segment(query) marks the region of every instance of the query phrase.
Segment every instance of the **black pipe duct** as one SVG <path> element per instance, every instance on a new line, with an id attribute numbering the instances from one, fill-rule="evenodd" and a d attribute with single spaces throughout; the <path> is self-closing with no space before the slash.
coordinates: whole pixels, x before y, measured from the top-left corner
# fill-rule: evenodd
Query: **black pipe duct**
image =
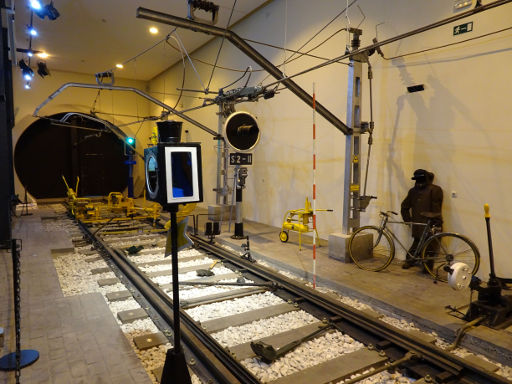
<path id="1" fill-rule="evenodd" d="M 234 32 L 210 25 L 200 23 L 187 19 L 139 7 L 137 10 L 137 17 L 157 22 L 187 29 L 228 39 L 233 45 L 239 49 L 285 86 L 308 105 L 313 106 L 313 98 L 302 88 L 292 80 L 288 78 L 275 66 Z M 321 104 L 315 101 L 317 112 L 346 135 L 352 134 L 352 130 Z"/>

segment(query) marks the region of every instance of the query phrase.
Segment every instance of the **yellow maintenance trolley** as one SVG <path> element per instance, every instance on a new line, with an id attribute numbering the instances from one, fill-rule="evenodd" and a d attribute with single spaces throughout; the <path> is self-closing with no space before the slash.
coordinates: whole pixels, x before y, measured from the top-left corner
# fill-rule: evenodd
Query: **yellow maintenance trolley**
<path id="1" fill-rule="evenodd" d="M 313 217 L 313 210 L 307 196 L 305 202 L 305 206 L 303 209 L 299 209 L 289 210 L 285 213 L 283 221 L 282 230 L 279 235 L 280 240 L 283 242 L 287 242 L 289 238 L 289 231 L 294 231 L 299 233 L 299 249 L 301 249 L 301 234 L 304 233 L 310 232 L 314 229 L 310 229 L 309 224 Z M 316 212 L 322 211 L 327 212 L 332 212 L 332 209 L 315 209 Z M 318 240 L 319 236 L 315 227 L 315 234 Z"/>

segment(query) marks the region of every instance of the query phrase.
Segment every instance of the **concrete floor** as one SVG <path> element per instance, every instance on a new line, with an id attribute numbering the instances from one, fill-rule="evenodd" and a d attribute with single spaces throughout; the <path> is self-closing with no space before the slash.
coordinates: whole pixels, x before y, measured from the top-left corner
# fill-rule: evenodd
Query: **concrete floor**
<path id="1" fill-rule="evenodd" d="M 41 222 L 41 216 L 47 214 L 47 209 L 31 210 L 32 215 L 15 218 L 13 225 L 13 238 L 22 239 L 21 264 L 21 349 L 36 349 L 41 356 L 34 364 L 21 370 L 21 382 L 25 384 L 77 384 L 152 383 L 141 363 L 122 332 L 101 294 L 97 293 L 64 297 L 51 255 L 51 249 L 67 248 L 72 247 L 70 235 L 63 231 L 44 231 Z M 15 351 L 12 275 L 12 257 L 10 252 L 0 249 L 0 327 L 5 328 L 5 342 L 0 351 L 0 357 Z M 15 383 L 14 372 L 0 371 L 0 384 Z"/>
<path id="2" fill-rule="evenodd" d="M 445 307 L 449 305 L 459 307 L 469 304 L 470 291 L 454 291 L 445 283 L 435 283 L 431 277 L 422 273 L 419 267 L 403 270 L 400 261 L 396 260 L 386 270 L 379 272 L 369 272 L 360 269 L 352 263 L 345 263 L 328 257 L 328 241 L 321 241 L 321 247 L 317 247 L 316 278 L 317 284 L 334 290 L 380 309 L 384 312 L 399 315 L 414 322 L 421 328 L 434 332 L 451 342 L 455 339 L 455 333 L 465 322 L 449 314 Z M 311 282 L 313 266 L 312 251 L 312 237 L 302 235 L 302 251 L 298 245 L 298 233 L 290 231 L 290 237 L 288 243 L 282 243 L 279 239 L 280 228 L 270 226 L 255 222 L 244 220 L 244 234 L 249 235 L 252 257 L 266 262 L 281 270 L 287 270 Z M 496 330 L 481 326 L 469 331 L 462 340 L 462 345 L 512 367 L 512 327 L 502 330 Z M 230 239 L 234 229 L 232 225 L 231 233 L 224 232 L 215 240 L 241 251 L 240 245 L 246 241 Z M 462 308 L 464 313 L 468 308 Z"/>

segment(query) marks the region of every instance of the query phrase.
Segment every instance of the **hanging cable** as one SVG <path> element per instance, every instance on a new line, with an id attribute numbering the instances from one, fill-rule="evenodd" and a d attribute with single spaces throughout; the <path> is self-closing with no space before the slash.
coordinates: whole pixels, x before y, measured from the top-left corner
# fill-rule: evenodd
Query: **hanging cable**
<path id="1" fill-rule="evenodd" d="M 303 44 L 297 49 L 297 52 L 301 50 L 315 38 L 344 13 L 346 13 L 349 7 L 353 6 L 358 0 L 353 0 L 349 5 L 348 0 L 347 0 L 347 4 L 346 8 L 342 10 L 332 19 L 318 31 Z M 292 54 L 288 59 L 288 63 L 290 62 L 295 55 L 296 54 Z M 270 74 L 268 74 L 260 83 L 260 84 L 264 82 L 269 76 L 270 78 Z"/>
<path id="2" fill-rule="evenodd" d="M 220 46 L 218 51 L 217 54 L 213 69 L 212 70 L 208 84 L 206 88 L 206 91 L 208 91 L 210 86 L 217 63 L 225 40 L 225 34 L 222 38 Z M 225 29 L 227 31 L 229 27 L 231 20 L 237 1 L 238 0 L 234 0 L 233 6 Z"/>
<path id="3" fill-rule="evenodd" d="M 247 42 L 261 45 L 280 50 L 286 49 L 284 50 L 300 55 L 291 59 L 288 58 L 287 64 L 304 56 L 312 57 L 313 58 L 326 61 L 331 59 L 311 54 L 310 52 L 316 49 L 325 43 L 339 33 L 345 30 L 344 28 L 338 30 L 332 34 L 322 42 L 305 52 L 303 52 L 278 46 L 272 44 L 261 42 L 246 38 L 242 38 Z M 237 72 L 241 73 L 246 71 L 244 69 L 227 67 L 217 65 L 216 68 L 228 71 Z M 214 64 L 200 59 L 195 57 L 190 56 L 190 59 L 199 63 L 210 66 L 214 66 Z M 175 50 L 179 50 L 180 49 L 169 42 L 166 43 Z M 252 72 L 263 72 L 263 69 L 253 69 Z M 338 64 L 348 65 L 350 63 L 338 62 Z M 276 66 L 281 67 L 282 63 Z"/>
<path id="4" fill-rule="evenodd" d="M 251 66 L 247 67 L 243 74 L 237 79 L 231 83 L 221 88 L 220 88 L 219 92 L 224 89 L 229 87 L 233 85 L 239 81 L 243 79 L 248 72 L 251 67 L 249 67 Z M 247 83 L 246 84 L 247 86 Z"/>
<path id="5" fill-rule="evenodd" d="M 195 73 L 198 80 L 203 88 L 203 90 L 207 91 L 196 68 L 193 63 L 191 58 L 182 41 L 177 31 L 174 31 L 173 34 L 175 36 L 175 40 L 177 41 L 181 51 L 185 53 L 191 66 Z"/>
<path id="6" fill-rule="evenodd" d="M 96 112 L 95 109 L 96 104 L 98 99 L 100 95 L 101 89 L 99 89 L 94 100 L 90 110 L 92 114 L 93 113 Z"/>
<path id="7" fill-rule="evenodd" d="M 346 0 L 345 16 L 346 20 L 346 44 L 346 52 L 349 52 L 350 50 L 350 20 L 348 15 L 349 1 L 350 0 Z"/>
<path id="8" fill-rule="evenodd" d="M 174 35 L 169 36 L 176 40 L 177 43 L 180 48 L 180 52 L 182 61 L 183 70 L 182 74 L 182 78 L 181 89 L 177 100 L 176 103 L 173 108 L 176 109 L 182 97 L 183 93 L 183 89 L 185 84 L 186 74 L 186 68 L 185 57 L 177 39 Z M 166 40 L 165 44 L 170 45 L 168 41 L 169 40 Z"/>
<path id="9" fill-rule="evenodd" d="M 370 120 L 368 130 L 369 135 L 368 140 L 368 152 L 366 161 L 366 165 L 364 185 L 363 194 L 361 197 L 366 197 L 367 182 L 368 176 L 369 166 L 371 153 L 371 149 L 373 142 L 373 131 L 374 127 L 373 112 L 373 99 L 372 84 L 373 74 L 371 65 L 368 59 L 368 72 L 370 100 Z"/>
<path id="10" fill-rule="evenodd" d="M 283 53 L 284 59 L 283 58 L 282 71 L 283 75 L 286 76 L 286 67 L 287 59 L 286 55 L 287 35 L 287 28 L 288 8 L 288 0 L 285 0 L 285 5 L 284 3 L 285 9 L 284 30 Z"/>
<path id="11" fill-rule="evenodd" d="M 489 36 L 506 31 L 512 29 L 512 26 L 505 28 L 495 31 L 474 37 L 459 41 L 443 45 L 425 49 L 404 54 L 392 57 L 385 57 L 384 55 L 380 55 L 386 60 L 392 60 L 412 55 L 426 52 L 447 47 L 459 44 L 478 39 Z"/>

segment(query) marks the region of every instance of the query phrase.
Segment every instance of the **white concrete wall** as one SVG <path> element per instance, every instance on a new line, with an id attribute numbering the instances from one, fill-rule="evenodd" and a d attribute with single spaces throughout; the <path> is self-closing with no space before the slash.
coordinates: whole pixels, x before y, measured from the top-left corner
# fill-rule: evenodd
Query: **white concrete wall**
<path id="1" fill-rule="evenodd" d="M 42 103 L 55 91 L 65 83 L 72 82 L 95 84 L 95 77 L 88 75 L 58 71 L 51 71 L 51 75 L 42 79 L 36 74 L 30 90 L 24 89 L 24 83 L 19 69 L 13 67 L 13 78 L 15 125 L 13 132 L 13 149 L 24 130 L 38 119 L 32 115 L 37 106 Z M 75 112 L 90 113 L 99 90 L 80 88 L 67 88 L 39 111 L 39 116 L 48 116 L 63 112 Z M 147 100 L 128 92 L 102 91 L 96 101 L 95 110 L 100 112 L 144 116 L 149 114 L 149 105 Z M 132 136 L 137 133 L 137 151 L 142 154 L 146 137 L 147 130 L 144 126 L 150 123 L 145 123 L 138 133 L 140 124 L 129 125 L 121 128 L 127 135 Z M 135 193 L 141 193 L 144 185 L 144 176 L 142 160 L 139 158 L 135 167 L 134 177 Z M 116 125 L 124 124 L 138 120 L 136 117 L 116 116 L 105 114 L 101 114 L 97 116 Z M 128 86 L 144 90 L 146 83 L 141 81 L 135 81 L 116 79 L 115 85 Z M 23 187 L 20 182 L 17 175 L 15 175 L 15 184 L 16 192 L 22 197 Z M 48 64 L 51 69 L 51 61 L 49 60 Z M 63 184 L 63 192 L 65 188 Z"/>
<path id="2" fill-rule="evenodd" d="M 468 235 L 479 246 L 482 256 L 482 265 L 479 275 L 485 278 L 489 270 L 482 204 L 489 203 L 491 207 L 496 266 L 499 275 L 512 277 L 512 256 L 507 249 L 512 224 L 512 180 L 510 176 L 512 161 L 512 132 L 508 117 L 512 82 L 510 76 L 512 31 L 505 32 L 470 42 L 389 61 L 375 55 L 370 58 L 374 68 L 374 96 L 375 143 L 369 178 L 368 193 L 379 197 L 362 216 L 362 224 L 376 222 L 379 210 L 399 210 L 400 203 L 413 183 L 410 179 L 415 168 L 424 168 L 436 173 L 435 181 L 445 192 L 443 211 L 446 229 Z M 236 109 L 249 111 L 258 117 L 263 137 L 254 152 L 254 164 L 250 169 L 243 205 L 246 218 L 280 227 L 285 210 L 303 207 L 305 196 L 311 196 L 312 171 L 311 156 L 312 110 L 287 90 L 282 90 L 274 99 L 240 105 Z M 233 28 L 240 36 L 297 49 L 345 7 L 345 1 L 275 0 Z M 378 1 L 361 0 L 356 3 L 364 13 L 362 46 L 370 44 L 377 24 L 380 41 L 454 15 L 452 1 L 432 1 L 406 0 Z M 318 207 L 335 209 L 334 213 L 319 213 L 318 226 L 322 238 L 341 229 L 345 137 L 318 115 L 318 175 Z M 463 40 L 510 26 L 512 8 L 510 4 L 383 47 L 384 54 L 388 57 Z M 296 82 L 309 92 L 316 83 L 318 100 L 344 121 L 346 116 L 347 66 L 335 64 L 296 78 Z M 206 203 L 214 203 L 215 169 L 215 148 L 211 137 L 189 124 L 184 125 L 190 132 L 189 140 L 203 142 L 203 160 Z M 176 94 L 176 88 L 181 86 L 181 64 L 150 81 L 150 91 L 167 92 Z M 221 66 L 243 69 L 255 64 L 226 41 L 219 62 Z M 342 32 L 314 52 L 318 56 L 335 57 L 344 52 L 348 37 Z M 189 114 L 212 129 L 217 129 L 216 107 L 208 107 Z M 216 90 L 237 78 L 239 74 L 217 68 L 210 87 Z M 213 63 L 221 40 L 216 40 L 193 53 L 194 57 Z M 347 19 L 343 14 L 305 48 L 311 47 L 346 25 Z M 318 63 L 316 59 L 302 58 L 286 65 L 286 74 L 292 74 Z M 275 64 L 282 63 L 284 52 L 270 48 L 254 46 Z M 453 26 L 473 20 L 473 32 L 453 37 Z M 200 85 L 188 63 L 185 88 L 200 89 Z M 368 83 L 364 78 L 363 120 L 369 120 Z M 212 67 L 196 62 L 203 84 L 208 83 Z M 362 19 L 360 11 L 354 6 L 349 11 L 350 26 L 357 27 Z M 263 73 L 253 73 L 249 85 L 270 83 Z M 185 97 L 179 107 L 187 108 L 199 105 L 201 100 Z M 425 91 L 408 95 L 406 86 L 424 83 Z M 165 97 L 167 103 L 174 105 L 176 95 Z M 398 231 L 404 239 L 408 238 L 406 231 Z M 205 96 L 186 92 L 187 96 Z"/>

